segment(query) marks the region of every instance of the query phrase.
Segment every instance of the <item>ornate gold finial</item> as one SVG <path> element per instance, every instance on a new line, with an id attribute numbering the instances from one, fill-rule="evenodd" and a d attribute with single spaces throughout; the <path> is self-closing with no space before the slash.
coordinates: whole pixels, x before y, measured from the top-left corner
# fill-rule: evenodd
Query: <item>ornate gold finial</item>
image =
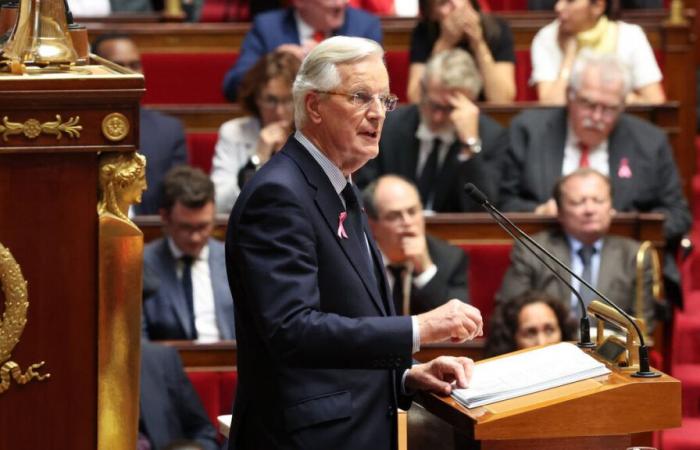
<path id="1" fill-rule="evenodd" d="M 687 24 L 687 20 L 684 15 L 684 4 L 683 0 L 672 0 L 670 4 L 669 11 L 670 11 L 669 16 L 667 23 L 673 25 L 683 25 Z"/>
<path id="2" fill-rule="evenodd" d="M 13 349 L 19 343 L 20 337 L 27 323 L 27 312 L 29 305 L 27 290 L 27 283 L 22 274 L 20 267 L 8 249 L 0 243 L 0 280 L 5 298 L 5 308 L 0 325 L 0 376 L 0 395 L 11 387 L 10 382 L 12 377 L 19 384 L 25 384 L 34 379 L 42 380 L 51 376 L 48 373 L 44 375 L 34 371 L 44 365 L 44 361 L 30 365 L 23 375 L 19 365 L 15 362 L 9 360 Z"/>
<path id="3" fill-rule="evenodd" d="M 115 142 L 123 140 L 128 134 L 130 129 L 130 125 L 128 119 L 123 114 L 116 112 L 106 115 L 102 122 L 102 134 L 109 140 Z"/>
<path id="4" fill-rule="evenodd" d="M 147 187 L 145 176 L 146 158 L 137 152 L 121 153 L 110 153 L 100 155 L 99 190 L 98 215 L 111 214 L 132 224 L 127 215 L 129 206 L 135 203 L 140 203 L 142 194 Z"/>

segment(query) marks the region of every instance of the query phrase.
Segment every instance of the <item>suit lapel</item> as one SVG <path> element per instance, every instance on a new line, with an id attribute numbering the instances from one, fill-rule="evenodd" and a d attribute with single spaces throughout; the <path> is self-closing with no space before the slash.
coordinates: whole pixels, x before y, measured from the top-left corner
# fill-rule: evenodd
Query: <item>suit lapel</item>
<path id="1" fill-rule="evenodd" d="M 551 248 L 551 253 L 562 261 L 566 265 L 570 267 L 572 262 L 569 243 L 564 233 L 558 232 L 555 235 L 555 239 Z M 570 299 L 572 295 L 571 290 L 565 284 L 558 280 L 557 279 L 556 285 L 560 287 L 559 294 L 560 298 L 565 299 Z M 563 269 L 559 267 L 553 262 L 552 265 L 560 276 L 571 284 L 572 278 L 570 274 Z"/>
<path id="2" fill-rule="evenodd" d="M 299 34 L 297 27 L 297 23 L 294 14 L 294 10 L 291 8 L 287 8 L 284 19 L 282 23 L 283 28 L 282 33 L 286 40 L 291 40 L 288 42 L 292 42 L 298 45 L 301 45 Z"/>
<path id="3" fill-rule="evenodd" d="M 536 153 L 542 158 L 539 162 L 539 166 L 543 168 L 544 176 L 539 185 L 539 198 L 547 199 L 551 198 L 552 194 L 551 190 L 557 179 L 561 176 L 562 172 L 566 135 L 568 128 L 566 110 L 562 107 L 554 117 L 549 127 L 549 131 L 541 143 L 545 151 Z"/>
<path id="4" fill-rule="evenodd" d="M 597 279 L 594 287 L 602 293 L 610 292 L 610 290 L 613 279 L 611 275 L 622 270 L 619 266 L 621 259 L 615 254 L 617 250 L 608 237 L 604 237 L 600 258 L 600 262 Z"/>
<path id="5" fill-rule="evenodd" d="M 447 197 L 451 194 L 450 190 L 454 185 L 452 181 L 456 175 L 457 170 L 459 170 L 461 164 L 457 159 L 457 155 L 460 150 L 458 142 L 454 142 L 449 148 L 439 171 L 439 176 L 436 182 L 433 201 L 433 210 L 438 211 L 446 210 Z"/>
<path id="6" fill-rule="evenodd" d="M 181 282 L 176 273 L 177 262 L 171 252 L 168 246 L 167 239 L 164 238 L 161 243 L 160 254 L 162 267 L 165 268 L 164 272 L 166 280 L 162 288 L 166 290 L 165 294 L 167 298 L 172 299 L 172 307 L 181 327 L 184 331 L 186 336 L 192 336 L 192 331 L 190 326 L 189 309 L 186 301 L 183 287 Z"/>
<path id="7" fill-rule="evenodd" d="M 316 189 L 314 200 L 318 209 L 334 238 L 339 244 L 354 269 L 360 277 L 374 303 L 382 314 L 387 314 L 374 276 L 369 271 L 373 269 L 368 264 L 368 257 L 364 240 L 364 236 L 351 236 L 347 239 L 340 238 L 337 233 L 339 224 L 339 217 L 344 208 L 338 195 L 322 169 L 304 147 L 293 138 L 289 140 L 296 145 L 286 147 L 286 152 L 298 165 L 309 181 Z M 371 248 L 371 236 L 367 235 L 370 242 Z M 363 212 L 363 223 L 365 221 Z"/>
<path id="8" fill-rule="evenodd" d="M 632 188 L 634 184 L 634 175 L 630 178 L 622 178 L 618 175 L 618 171 L 622 158 L 627 156 L 625 149 L 626 146 L 634 145 L 635 141 L 633 136 L 623 127 L 616 126 L 610 136 L 608 143 L 609 177 L 611 181 L 614 194 L 613 203 L 616 208 L 620 208 L 623 205 L 628 205 L 632 203 L 628 200 L 629 194 L 635 194 L 637 190 Z M 636 161 L 628 159 L 628 163 L 631 169 L 633 175 L 637 172 Z"/>

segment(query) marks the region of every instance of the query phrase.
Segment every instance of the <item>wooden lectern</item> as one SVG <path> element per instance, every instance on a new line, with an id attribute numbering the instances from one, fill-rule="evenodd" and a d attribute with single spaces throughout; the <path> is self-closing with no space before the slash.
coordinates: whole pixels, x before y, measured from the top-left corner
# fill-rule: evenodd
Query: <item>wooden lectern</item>
<path id="1" fill-rule="evenodd" d="M 679 381 L 665 374 L 657 378 L 634 378 L 628 373 L 611 366 L 611 374 L 467 410 L 452 398 L 425 394 L 417 400 L 431 413 L 447 422 L 466 438 L 466 448 L 479 448 L 483 450 L 538 450 L 542 449 L 593 450 L 598 449 L 623 450 L 632 445 L 651 445 L 651 431 L 667 428 L 680 427 L 681 423 L 681 387 Z"/>
<path id="2" fill-rule="evenodd" d="M 140 263 L 132 257 L 124 259 L 122 249 L 105 247 L 97 211 L 98 197 L 99 154 L 136 151 L 139 133 L 139 100 L 143 93 L 143 77 L 109 65 L 96 64 L 74 68 L 70 73 L 62 72 L 18 75 L 0 74 L 0 264 L 0 449 L 26 450 L 53 449 L 86 450 L 135 448 L 138 407 L 138 394 L 141 284 Z M 139 232 L 125 239 L 129 250 L 139 252 Z"/>

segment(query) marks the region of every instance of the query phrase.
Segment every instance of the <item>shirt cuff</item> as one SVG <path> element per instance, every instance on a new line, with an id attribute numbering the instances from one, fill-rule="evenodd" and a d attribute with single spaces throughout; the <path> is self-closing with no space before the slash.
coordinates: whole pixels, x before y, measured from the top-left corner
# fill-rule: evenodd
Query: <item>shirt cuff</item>
<path id="1" fill-rule="evenodd" d="M 412 282 L 414 287 L 420 289 L 429 283 L 436 274 L 438 269 L 435 264 L 432 264 L 418 276 L 414 276 Z"/>
<path id="2" fill-rule="evenodd" d="M 418 320 L 416 316 L 411 316 L 412 324 L 412 354 L 417 353 L 420 349 L 420 332 Z"/>
<path id="3" fill-rule="evenodd" d="M 410 369 L 406 369 L 403 374 L 402 376 L 401 383 L 401 391 L 402 395 L 406 396 L 410 396 L 415 394 L 415 391 L 411 390 L 410 392 L 406 387 L 406 379 Z"/>

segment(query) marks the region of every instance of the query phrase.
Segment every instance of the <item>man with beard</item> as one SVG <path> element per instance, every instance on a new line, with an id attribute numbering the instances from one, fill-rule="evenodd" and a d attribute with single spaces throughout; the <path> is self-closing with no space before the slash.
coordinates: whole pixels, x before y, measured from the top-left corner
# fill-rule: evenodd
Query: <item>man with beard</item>
<path id="1" fill-rule="evenodd" d="M 671 147 L 663 130 L 645 121 L 623 113 L 624 99 L 630 88 L 629 76 L 624 66 L 614 56 L 583 53 L 576 62 L 570 78 L 565 107 L 524 111 L 512 120 L 510 128 L 510 145 L 501 178 L 500 205 L 506 211 L 533 211 L 539 214 L 557 215 L 557 205 L 551 197 L 552 189 L 559 177 L 570 173 L 581 167 L 590 167 L 609 177 L 611 182 L 613 195 L 613 208 L 620 212 L 660 212 L 665 214 L 664 231 L 668 247 L 672 251 L 682 236 L 690 229 L 691 217 L 682 190 Z M 667 280 L 677 284 L 679 276 L 673 258 L 667 258 L 664 265 Z"/>
<path id="2" fill-rule="evenodd" d="M 420 104 L 400 108 L 387 117 L 381 139 L 379 156 L 367 164 L 357 176 L 357 184 L 364 185 L 386 174 L 400 175 L 416 184 L 420 194 L 421 201 L 426 211 L 443 212 L 481 211 L 481 207 L 464 194 L 463 187 L 466 182 L 474 183 L 494 202 L 498 188 L 497 181 L 500 176 L 500 163 L 507 150 L 508 143 L 506 130 L 492 119 L 480 112 L 478 106 L 474 103 L 483 84 L 479 71 L 473 59 L 465 50 L 451 49 L 435 55 L 428 61 L 421 85 L 422 93 Z"/>

